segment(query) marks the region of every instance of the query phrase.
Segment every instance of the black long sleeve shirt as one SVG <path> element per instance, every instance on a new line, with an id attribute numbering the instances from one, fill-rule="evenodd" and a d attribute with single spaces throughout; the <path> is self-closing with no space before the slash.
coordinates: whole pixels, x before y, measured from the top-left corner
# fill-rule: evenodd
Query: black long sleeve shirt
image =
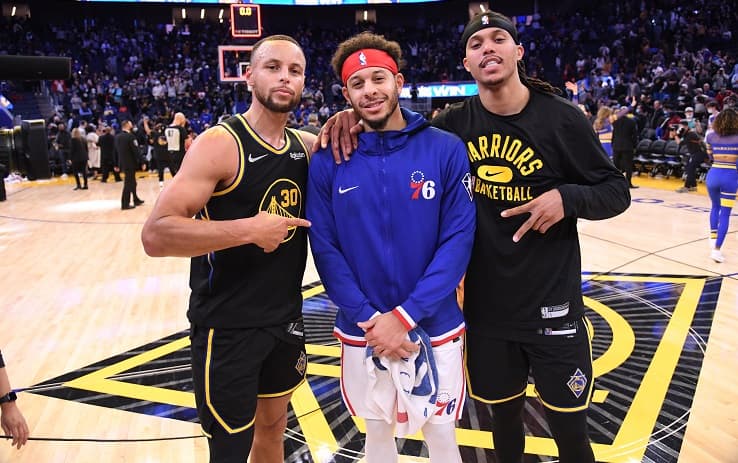
<path id="1" fill-rule="evenodd" d="M 455 133 L 465 142 L 475 181 L 477 224 L 474 247 L 466 278 L 464 311 L 469 330 L 478 330 L 479 334 L 512 339 L 520 339 L 547 327 L 553 328 L 582 317 L 584 309 L 581 291 L 581 259 L 577 229 L 577 218 L 597 220 L 612 217 L 624 211 L 631 204 L 628 183 L 608 158 L 586 118 L 576 106 L 561 98 L 531 90 L 529 103 L 518 115 L 500 116 L 485 110 L 478 95 L 451 106 L 432 121 L 435 126 Z M 562 197 L 565 217 L 543 234 L 530 229 L 517 244 L 511 239 L 529 215 L 525 214 L 508 218 L 499 216 L 503 210 L 521 205 L 554 188 L 558 189 Z"/>

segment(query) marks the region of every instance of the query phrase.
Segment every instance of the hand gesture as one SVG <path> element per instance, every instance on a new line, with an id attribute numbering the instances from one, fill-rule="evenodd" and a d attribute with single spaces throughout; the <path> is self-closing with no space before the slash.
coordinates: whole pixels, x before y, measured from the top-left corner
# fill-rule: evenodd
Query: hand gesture
<path id="1" fill-rule="evenodd" d="M 566 89 L 573 93 L 575 95 L 579 94 L 578 93 L 578 86 L 575 82 L 567 81 L 566 80 L 565 85 Z"/>
<path id="2" fill-rule="evenodd" d="M 311 223 L 305 219 L 290 217 L 285 217 L 278 215 L 268 213 L 260 210 L 259 214 L 251 218 L 252 228 L 251 230 L 252 238 L 250 242 L 262 248 L 268 253 L 274 251 L 284 240 L 292 229 L 296 227 L 310 227 Z"/>
<path id="3" fill-rule="evenodd" d="M 506 218 L 530 212 L 530 216 L 516 232 L 513 237 L 513 241 L 517 243 L 528 230 L 532 229 L 543 234 L 552 226 L 564 218 L 564 210 L 563 203 L 560 192 L 556 189 L 552 189 L 523 205 L 502 211 L 501 216 Z"/>
<path id="4" fill-rule="evenodd" d="M 414 352 L 419 350 L 418 346 L 407 338 L 407 329 L 397 317 L 393 313 L 388 312 L 373 318 L 367 321 L 356 324 L 366 332 L 365 337 L 369 346 L 374 347 L 374 351 L 377 355 L 397 360 L 408 357 Z"/>
<path id="5" fill-rule="evenodd" d="M 334 159 L 337 164 L 341 163 L 343 153 L 343 158 L 348 161 L 352 152 L 358 147 L 358 134 L 363 131 L 363 126 L 353 109 L 347 109 L 339 112 L 333 115 L 323 125 L 316 141 L 311 148 L 312 153 L 327 147 L 329 143 L 332 143 L 332 150 Z"/>
<path id="6" fill-rule="evenodd" d="M 29 436 L 29 430 L 25 420 L 15 402 L 8 402 L 2 405 L 2 415 L 0 419 L 0 422 L 2 429 L 6 435 L 12 436 L 12 445 L 17 447 L 19 449 L 26 443 Z"/>

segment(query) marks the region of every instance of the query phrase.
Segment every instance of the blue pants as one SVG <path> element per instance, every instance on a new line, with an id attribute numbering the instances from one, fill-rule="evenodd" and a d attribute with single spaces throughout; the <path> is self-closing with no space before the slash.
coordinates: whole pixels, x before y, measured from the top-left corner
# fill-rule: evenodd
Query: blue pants
<path id="1" fill-rule="evenodd" d="M 710 220 L 711 238 L 716 239 L 715 248 L 720 249 L 724 241 L 729 225 L 730 216 L 735 200 L 738 187 L 738 170 L 736 170 L 736 166 L 731 164 L 715 162 L 709 171 L 706 180 L 707 188 L 712 204 L 710 215 Z"/>

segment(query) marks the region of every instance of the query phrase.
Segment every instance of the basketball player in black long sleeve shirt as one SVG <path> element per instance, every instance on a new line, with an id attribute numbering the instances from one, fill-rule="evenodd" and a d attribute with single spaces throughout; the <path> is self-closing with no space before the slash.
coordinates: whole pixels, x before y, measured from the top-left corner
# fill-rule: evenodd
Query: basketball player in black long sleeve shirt
<path id="1" fill-rule="evenodd" d="M 562 463 L 585 463 L 595 461 L 588 438 L 586 416 L 593 387 L 589 321 L 584 316 L 581 288 L 581 262 L 576 219 L 605 219 L 621 213 L 629 206 L 630 198 L 627 181 L 610 162 L 587 121 L 575 105 L 552 94 L 549 84 L 526 77 L 522 60 L 524 52 L 512 23 L 503 15 L 488 11 L 471 19 L 461 37 L 465 52 L 464 65 L 478 83 L 479 95 L 455 105 L 439 115 L 432 123 L 460 136 L 465 143 L 476 180 L 477 228 L 472 258 L 466 276 L 464 309 L 467 322 L 467 364 L 470 396 L 492 405 L 494 444 L 500 463 L 520 463 L 524 449 L 523 413 L 528 374 L 532 373 Z"/>
<path id="2" fill-rule="evenodd" d="M 477 226 L 472 257 L 466 274 L 464 312 L 467 324 L 466 357 L 470 396 L 492 406 L 494 447 L 499 463 L 521 463 L 524 450 L 523 414 L 528 375 L 532 374 L 562 463 L 592 463 L 594 459 L 587 432 L 587 412 L 593 387 L 589 321 L 585 319 L 581 287 L 581 259 L 576 223 L 578 218 L 605 219 L 623 212 L 630 204 L 629 186 L 620 172 L 612 165 L 587 120 L 576 106 L 555 95 L 551 85 L 526 77 L 522 60 L 524 52 L 512 21 L 497 12 L 486 12 L 470 20 L 461 37 L 465 52 L 464 65 L 478 84 L 479 95 L 454 105 L 435 117 L 431 124 L 455 133 L 465 142 L 475 181 Z M 325 125 L 320 144 L 327 145 L 328 131 L 336 120 L 331 136 L 335 139 L 343 126 L 351 126 L 351 118 L 343 115 Z M 339 145 L 344 153 L 351 149 L 352 141 L 344 129 Z"/>

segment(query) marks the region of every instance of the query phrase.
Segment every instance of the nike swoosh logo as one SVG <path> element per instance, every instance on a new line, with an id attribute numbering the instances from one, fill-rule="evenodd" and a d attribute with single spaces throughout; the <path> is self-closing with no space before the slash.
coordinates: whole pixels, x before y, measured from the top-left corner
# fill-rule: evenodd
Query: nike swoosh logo
<path id="1" fill-rule="evenodd" d="M 356 186 L 355 186 L 347 188 L 339 187 L 338 191 L 340 195 L 341 194 L 344 194 L 359 187 L 358 185 Z"/>
<path id="2" fill-rule="evenodd" d="M 262 155 L 254 158 L 252 154 L 249 154 L 248 160 L 252 163 L 257 161 L 267 156 L 269 154 Z"/>
<path id="3" fill-rule="evenodd" d="M 489 166 L 485 165 L 479 167 L 477 171 L 477 176 L 483 180 L 495 183 L 509 183 L 513 177 L 513 172 L 509 167 L 503 166 Z"/>

